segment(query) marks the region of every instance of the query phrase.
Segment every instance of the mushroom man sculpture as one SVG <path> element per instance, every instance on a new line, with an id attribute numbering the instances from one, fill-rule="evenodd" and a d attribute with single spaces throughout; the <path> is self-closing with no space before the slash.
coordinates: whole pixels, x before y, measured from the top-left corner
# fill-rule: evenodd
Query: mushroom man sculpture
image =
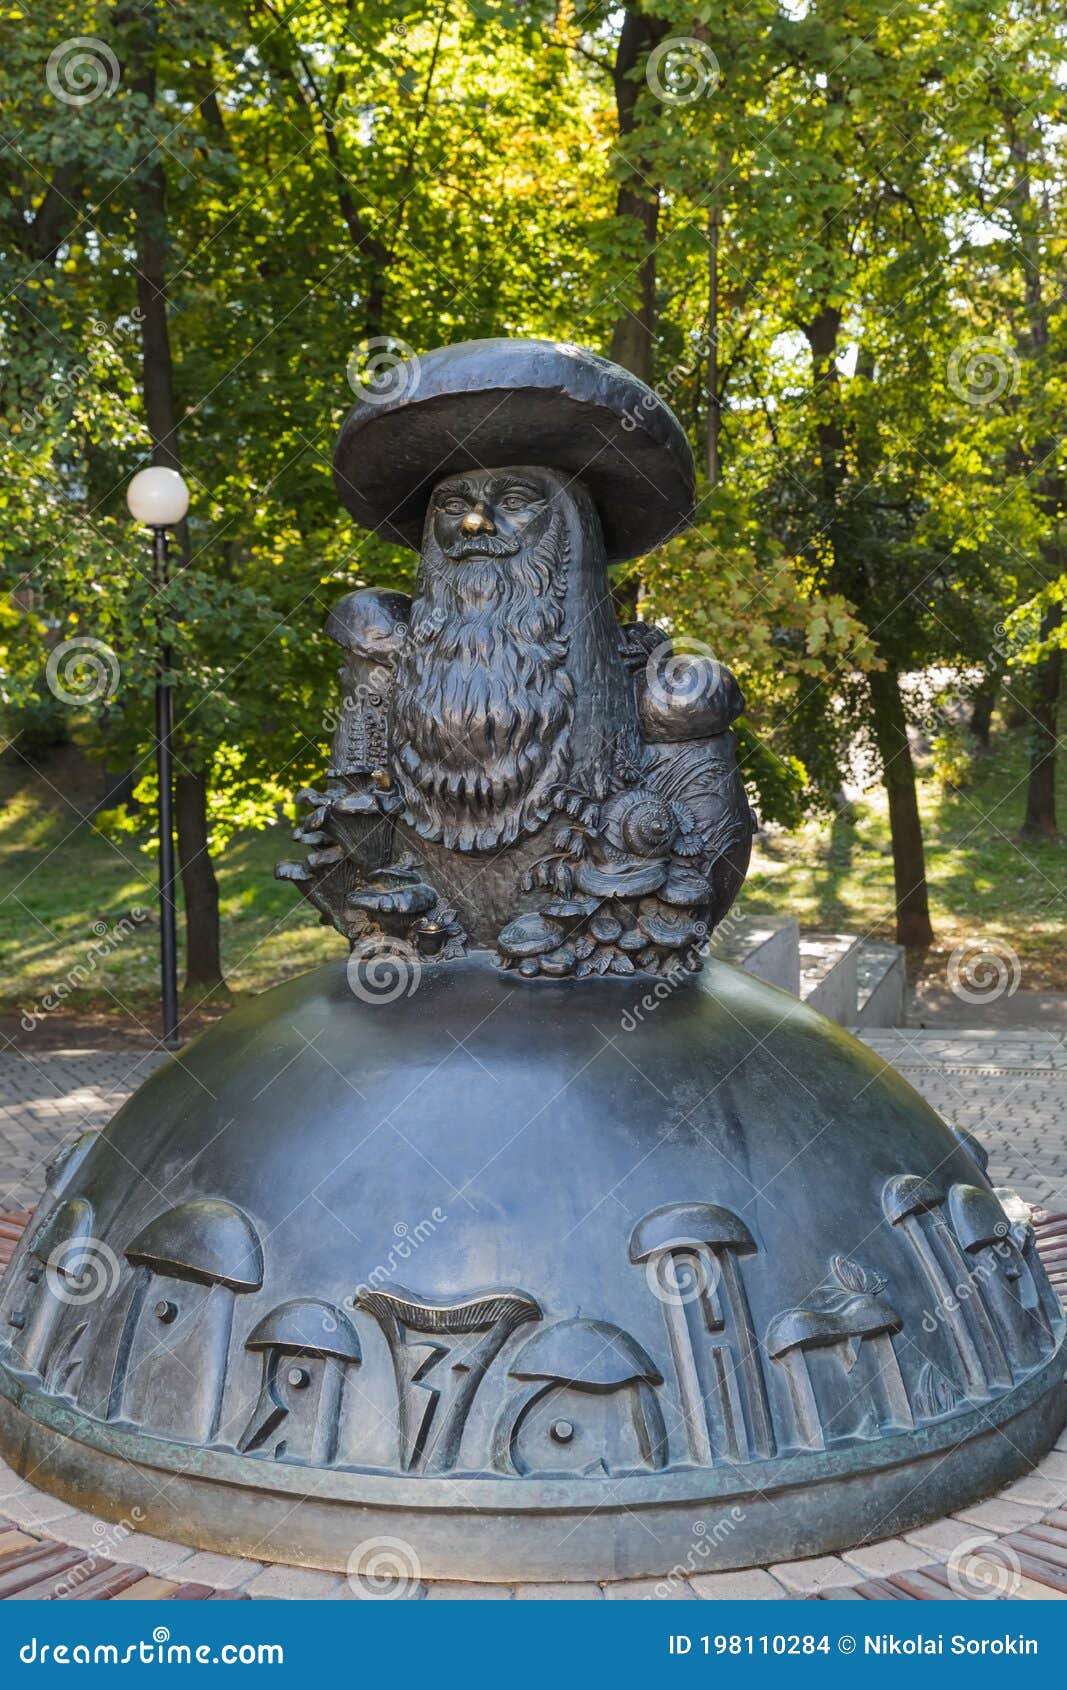
<path id="1" fill-rule="evenodd" d="M 705 1571 L 828 1552 L 956 1511 L 1022 1471 L 1052 1444 L 1063 1418 L 1064 1322 L 1017 1197 L 991 1188 L 981 1151 L 841 1027 L 716 957 L 709 941 L 739 892 L 753 823 L 731 729 L 744 704 L 731 670 L 647 623 L 617 624 L 606 569 L 669 542 L 694 520 L 693 459 L 667 404 L 624 370 L 575 345 L 501 339 L 441 348 L 361 397 L 342 428 L 334 464 L 339 497 L 361 527 L 420 555 L 412 594 L 352 584 L 325 622 L 340 653 L 340 692 L 321 790 L 302 792 L 297 854 L 278 869 L 342 937 L 337 958 L 237 1009 L 153 1075 L 100 1135 L 61 1163 L 0 1289 L 0 1450 L 35 1482 L 112 1518 L 139 1506 L 148 1530 L 205 1547 L 357 1572 L 386 1535 L 418 1578 L 524 1581 L 657 1576 L 684 1562 L 708 1510 L 728 1512 L 732 1530 L 703 1536 Z M 105 1267 L 87 1291 L 70 1252 Z"/>
<path id="2" fill-rule="evenodd" d="M 729 729 L 744 703 L 731 672 L 708 656 L 675 655 L 668 634 L 640 622 L 620 629 L 611 604 L 606 565 L 647 551 L 689 524 L 694 506 L 690 448 L 672 414 L 628 374 L 576 346 L 503 341 L 448 347 L 419 360 L 417 384 L 391 404 L 373 393 L 350 414 L 337 448 L 336 479 L 342 499 L 364 524 L 420 551 L 414 596 L 368 589 L 351 592 L 330 612 L 326 632 L 350 654 L 340 675 L 345 690 L 326 790 L 302 795 L 311 813 L 297 840 L 313 846 L 302 861 L 280 867 L 349 939 L 391 938 L 426 955 L 494 944 L 502 966 L 531 977 L 672 971 L 692 955 L 733 901 L 747 867 L 752 821 Z"/>

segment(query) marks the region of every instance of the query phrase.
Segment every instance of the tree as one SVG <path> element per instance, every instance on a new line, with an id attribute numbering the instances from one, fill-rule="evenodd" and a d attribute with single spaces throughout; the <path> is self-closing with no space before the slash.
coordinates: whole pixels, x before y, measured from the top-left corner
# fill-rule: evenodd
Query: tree
<path id="1" fill-rule="evenodd" d="M 932 665 L 970 667 L 977 729 L 989 720 L 993 683 L 1025 701 L 1034 738 L 1027 829 L 1048 834 L 1063 655 L 1063 307 L 1053 279 L 1063 250 L 1062 25 L 1049 0 L 1025 0 L 1006 23 L 966 0 L 815 0 L 803 7 L 630 0 L 616 13 L 501 0 L 414 16 L 406 0 L 257 0 L 239 15 L 218 0 L 94 10 L 53 0 L 46 11 L 7 6 L 11 189 L 0 203 L 6 558 L 11 603 L 1 624 L 8 717 L 48 699 L 44 663 L 62 638 L 99 638 L 116 652 L 122 681 L 77 714 L 78 734 L 151 780 L 150 702 L 157 642 L 174 644 L 180 826 L 190 980 L 218 975 L 210 861 L 237 826 L 262 825 L 322 767 L 333 656 L 317 631 L 330 600 L 353 585 L 410 581 L 411 557 L 350 529 L 330 482 L 336 426 L 370 367 L 409 379 L 418 349 L 483 334 L 546 334 L 593 344 L 653 382 L 686 423 L 702 473 L 695 530 L 616 582 L 622 612 L 654 616 L 738 666 L 749 699 L 741 749 L 762 812 L 785 822 L 833 800 L 857 735 L 877 746 L 890 804 L 899 936 L 919 945 L 930 938 L 912 736 L 917 714 L 909 677 Z M 195 489 L 181 567 L 161 604 L 122 506 L 125 480 L 148 456 L 180 464 Z"/>
<path id="2" fill-rule="evenodd" d="M 333 438 L 366 358 L 401 360 L 406 348 L 495 331 L 567 332 L 559 276 L 589 269 L 582 228 L 595 177 L 582 148 L 592 98 L 561 52 L 542 54 L 534 78 L 524 73 L 536 31 L 509 16 L 494 24 L 440 12 L 413 25 L 402 6 L 255 8 L 236 30 L 232 8 L 197 0 L 177 15 L 160 5 L 101 14 L 101 35 L 58 65 L 47 86 L 48 128 L 37 122 L 43 64 L 64 28 L 74 50 L 86 22 L 74 7 L 20 19 L 11 63 L 19 174 L 6 209 L 4 346 L 12 427 L 4 443 L 12 484 L 5 575 L 20 594 L 5 652 L 9 709 L 42 696 L 47 651 L 61 633 L 102 639 L 116 652 L 122 685 L 79 712 L 80 734 L 130 760 L 151 793 L 150 701 L 157 643 L 174 646 L 177 801 L 189 983 L 202 987 L 217 976 L 218 931 L 211 858 L 235 826 L 272 820 L 281 801 L 320 770 L 330 735 L 322 720 L 334 659 L 317 631 L 331 599 L 358 582 L 405 577 L 411 560 L 354 533 L 338 509 L 328 466 Z M 150 456 L 181 467 L 194 486 L 189 530 L 166 604 L 153 595 L 139 538 L 129 533 L 121 494 L 128 475 Z M 521 236 L 546 253 L 552 256 L 518 259 Z M 550 166 L 558 188 L 550 203 L 542 190 Z"/>

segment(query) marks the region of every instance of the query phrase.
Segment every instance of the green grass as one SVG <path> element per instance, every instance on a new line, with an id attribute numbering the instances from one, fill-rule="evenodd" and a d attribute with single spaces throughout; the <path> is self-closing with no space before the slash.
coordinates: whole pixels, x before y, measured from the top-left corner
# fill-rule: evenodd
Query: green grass
<path id="1" fill-rule="evenodd" d="M 1038 842 L 1020 839 L 1026 786 L 1025 734 L 998 730 L 990 756 L 974 759 L 971 782 L 963 792 L 944 791 L 926 760 L 919 760 L 920 798 L 936 955 L 968 939 L 1003 940 L 1019 954 L 1025 988 L 1067 989 L 1067 838 Z M 884 789 L 877 785 L 852 807 L 852 816 L 815 821 L 792 833 L 757 842 L 742 899 L 745 915 L 794 914 L 802 927 L 838 929 L 881 938 L 893 938 L 893 869 Z M 1062 821 L 1067 825 L 1067 757 L 1063 755 L 1058 773 Z"/>
<path id="2" fill-rule="evenodd" d="M 19 1014 L 40 1012 L 48 992 L 62 1000 L 49 1014 L 96 1012 L 139 1016 L 153 1023 L 157 999 L 159 938 L 155 860 L 128 838 L 114 845 L 60 795 L 69 791 L 75 805 L 84 806 L 84 794 L 77 790 L 78 765 L 68 753 L 35 775 L 8 759 L 0 767 L 0 1011 Z M 345 950 L 339 936 L 319 925 L 317 915 L 286 885 L 272 879 L 274 861 L 294 855 L 287 826 L 235 838 L 217 860 L 224 969 L 233 995 L 246 996 Z M 147 925 L 122 927 L 123 918 L 139 907 L 151 917 Z"/>
<path id="3" fill-rule="evenodd" d="M 0 768 L 0 1011 L 19 1014 L 39 1012 L 50 991 L 62 1000 L 51 1015 L 87 1012 L 137 1016 L 154 1026 L 158 971 L 154 860 L 127 839 L 118 847 L 79 816 L 86 770 L 69 751 L 50 761 L 38 777 L 8 758 Z M 1067 988 L 1067 841 L 1036 843 L 1018 840 L 1025 790 L 1024 735 L 999 731 L 992 756 L 976 762 L 973 784 L 963 793 L 945 793 L 928 768 L 922 770 L 921 791 L 933 919 L 940 953 L 976 935 L 1009 943 L 1021 957 L 1024 987 Z M 877 786 L 855 805 L 852 817 L 815 821 L 794 833 L 758 843 L 742 902 L 745 915 L 795 915 L 803 925 L 892 937 L 892 864 L 884 796 Z M 233 995 L 244 997 L 342 952 L 342 943 L 287 886 L 272 879 L 274 861 L 293 854 L 287 827 L 235 838 L 218 859 L 225 972 Z M 137 905 L 149 913 L 152 921 L 115 942 L 107 937 Z M 1059 783 L 1067 820 L 1067 757 Z"/>

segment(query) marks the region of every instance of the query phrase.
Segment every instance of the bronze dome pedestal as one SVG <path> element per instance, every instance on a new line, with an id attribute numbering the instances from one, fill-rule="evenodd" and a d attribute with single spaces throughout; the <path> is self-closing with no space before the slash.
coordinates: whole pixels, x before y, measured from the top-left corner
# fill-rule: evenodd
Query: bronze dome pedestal
<path id="1" fill-rule="evenodd" d="M 336 472 L 348 508 L 422 552 L 413 595 L 359 589 L 336 606 L 326 630 L 342 649 L 342 699 L 324 790 L 302 794 L 301 856 L 278 869 L 347 940 L 349 955 L 243 1005 L 153 1075 L 102 1133 L 79 1141 L 61 1163 L 0 1287 L 0 1452 L 20 1472 L 91 1511 L 205 1548 L 358 1572 L 391 1556 L 406 1576 L 501 1581 L 622 1578 L 757 1565 L 880 1539 L 965 1506 L 1025 1471 L 1051 1447 L 1063 1419 L 1064 1323 L 1019 1199 L 990 1187 L 981 1152 L 850 1035 L 777 990 L 706 956 L 708 938 L 743 882 L 753 825 L 730 726 L 744 705 L 730 670 L 646 624 L 616 625 L 605 561 L 668 538 L 692 518 L 692 476 L 683 433 L 661 400 L 622 371 L 576 348 L 509 341 L 443 349 L 398 393 L 365 397 L 342 431 Z"/>
<path id="2" fill-rule="evenodd" d="M 716 962 L 663 998 L 629 1031 L 634 981 L 597 980 L 575 1006 L 571 984 L 511 979 L 477 956 L 424 976 L 416 995 L 373 1006 L 354 997 L 344 965 L 328 965 L 239 1009 L 150 1078 L 99 1139 L 66 1165 L 2 1288 L 0 1442 L 11 1465 L 81 1506 L 199 1546 L 344 1570 L 361 1546 L 395 1538 L 423 1577 L 510 1580 L 660 1576 L 688 1563 L 703 1571 L 809 1556 L 896 1533 L 962 1507 L 1027 1469 L 1054 1441 L 1062 1417 L 1063 1323 L 1028 1234 L 1004 1215 L 967 1147 L 894 1073 L 848 1035 L 776 990 Z M 47 1261 L 86 1226 L 113 1251 L 119 1282 L 99 1303 L 64 1302 L 40 1373 L 19 1363 L 52 1293 Z M 123 1346 L 148 1336 L 151 1376 L 109 1405 L 94 1393 Z M 418 1066 L 398 1059 L 418 1033 Z M 318 1425 L 328 1379 L 330 1425 Z"/>

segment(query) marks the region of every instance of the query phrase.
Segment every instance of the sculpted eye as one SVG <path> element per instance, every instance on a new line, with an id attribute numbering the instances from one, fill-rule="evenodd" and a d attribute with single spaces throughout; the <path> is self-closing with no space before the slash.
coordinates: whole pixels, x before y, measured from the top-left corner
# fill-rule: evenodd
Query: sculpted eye
<path id="1" fill-rule="evenodd" d="M 515 512 L 525 508 L 531 502 L 526 496 L 518 493 L 513 493 L 505 496 L 501 501 L 502 508 L 511 512 Z"/>
<path id="2" fill-rule="evenodd" d="M 438 507 L 442 512 L 452 515 L 463 515 L 469 507 L 469 501 L 460 495 L 453 495 L 444 499 Z"/>

